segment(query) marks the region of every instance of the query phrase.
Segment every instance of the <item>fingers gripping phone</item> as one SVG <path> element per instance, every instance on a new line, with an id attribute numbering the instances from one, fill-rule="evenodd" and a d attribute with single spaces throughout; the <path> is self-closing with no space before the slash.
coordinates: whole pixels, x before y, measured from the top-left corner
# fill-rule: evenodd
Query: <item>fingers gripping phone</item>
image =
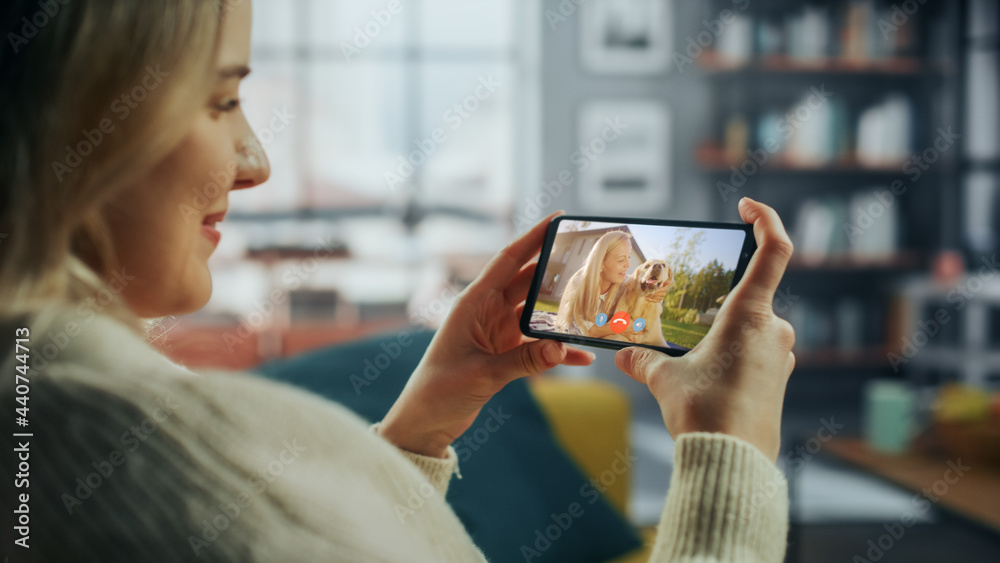
<path id="1" fill-rule="evenodd" d="M 617 349 L 635 345 L 653 348 L 674 356 L 684 355 L 707 334 L 722 303 L 741 278 L 756 247 L 751 225 L 745 224 L 579 216 L 559 216 L 549 225 L 520 323 L 522 333 L 530 337 L 553 339 L 570 343 Z"/>

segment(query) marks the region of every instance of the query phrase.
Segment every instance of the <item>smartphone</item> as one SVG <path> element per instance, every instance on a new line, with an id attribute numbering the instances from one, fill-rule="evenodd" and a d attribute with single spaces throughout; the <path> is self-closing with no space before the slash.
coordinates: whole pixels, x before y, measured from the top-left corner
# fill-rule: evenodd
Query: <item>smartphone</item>
<path id="1" fill-rule="evenodd" d="M 550 222 L 520 322 L 521 332 L 530 337 L 551 339 L 577 344 L 616 349 L 632 346 L 650 347 L 676 357 L 685 354 L 707 334 L 722 303 L 741 278 L 756 247 L 751 224 L 580 216 L 559 216 Z"/>

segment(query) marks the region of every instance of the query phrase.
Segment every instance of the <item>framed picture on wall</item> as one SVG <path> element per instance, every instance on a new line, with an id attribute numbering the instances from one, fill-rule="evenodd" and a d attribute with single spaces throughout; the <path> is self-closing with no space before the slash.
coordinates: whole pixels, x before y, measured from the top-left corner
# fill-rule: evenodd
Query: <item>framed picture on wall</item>
<path id="1" fill-rule="evenodd" d="M 671 119 L 667 108 L 662 102 L 649 100 L 588 102 L 580 107 L 578 116 L 577 147 L 570 159 L 579 167 L 579 196 L 581 205 L 586 212 L 647 216 L 662 211 L 671 198 Z"/>
<path id="2" fill-rule="evenodd" d="M 670 66 L 670 57 L 673 39 L 672 34 L 672 0 L 590 0 L 582 6 L 580 35 L 582 64 L 587 71 L 603 74 L 656 74 L 666 71 Z"/>

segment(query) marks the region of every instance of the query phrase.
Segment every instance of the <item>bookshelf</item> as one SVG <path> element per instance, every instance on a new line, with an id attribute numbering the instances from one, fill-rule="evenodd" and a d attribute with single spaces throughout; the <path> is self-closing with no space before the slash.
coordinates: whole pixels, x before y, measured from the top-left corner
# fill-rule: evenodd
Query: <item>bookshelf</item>
<path id="1" fill-rule="evenodd" d="M 760 56 L 749 62 L 734 62 L 713 51 L 707 51 L 698 57 L 698 65 L 706 72 L 715 73 L 755 72 L 764 73 L 840 73 L 855 75 L 870 73 L 906 76 L 914 76 L 926 71 L 924 66 L 916 57 L 892 57 L 876 60 L 860 60 L 837 57 L 828 57 L 798 60 L 783 54 Z"/>
<path id="2" fill-rule="evenodd" d="M 927 261 L 921 256 L 914 252 L 900 252 L 889 256 L 868 258 L 852 256 L 840 256 L 819 258 L 801 257 L 793 257 L 787 268 L 787 273 L 806 273 L 827 274 L 839 272 L 850 274 L 873 273 L 877 274 L 892 273 L 908 273 L 920 271 L 926 268 Z"/>
<path id="3" fill-rule="evenodd" d="M 758 172 L 767 173 L 804 173 L 863 175 L 877 175 L 900 176 L 904 175 L 902 168 L 906 161 L 899 161 L 893 164 L 883 164 L 875 166 L 860 163 L 850 155 L 844 155 L 829 163 L 815 164 L 797 162 L 779 155 L 758 167 Z M 703 142 L 697 146 L 695 159 L 705 172 L 719 174 L 729 174 L 734 171 L 732 167 L 741 165 L 744 160 L 735 160 L 727 157 L 725 148 L 716 142 Z"/>
<path id="4" fill-rule="evenodd" d="M 854 368 L 883 368 L 889 365 L 888 355 L 896 349 L 886 347 L 869 347 L 853 350 L 840 350 L 832 348 L 824 348 L 812 350 L 796 356 L 796 368 L 801 369 L 810 369 L 814 370 L 825 369 L 840 370 Z"/>
<path id="5" fill-rule="evenodd" d="M 959 42 L 961 10 L 952 2 L 928 0 L 889 35 L 880 34 L 878 22 L 892 12 L 892 3 L 872 0 L 835 0 L 805 4 L 782 0 L 762 0 L 735 11 L 730 1 L 707 2 L 702 16 L 709 22 L 727 8 L 737 13 L 727 29 L 693 59 L 709 87 L 711 112 L 703 138 L 694 145 L 693 159 L 707 182 L 715 220 L 737 221 L 733 201 L 745 195 L 763 200 L 777 208 L 798 249 L 781 285 L 797 295 L 793 304 L 775 309 L 797 328 L 796 370 L 806 375 L 790 380 L 789 399 L 834 396 L 859 401 L 861 382 L 873 377 L 900 377 L 887 358 L 899 347 L 902 320 L 898 284 L 909 276 L 926 271 L 934 255 L 956 236 L 955 204 L 946 204 L 957 182 L 961 153 L 950 145 L 932 156 L 936 162 L 923 169 L 912 159 L 934 144 L 940 127 L 958 124 Z M 901 193 L 886 207 L 860 245 L 853 242 L 843 227 L 895 182 Z M 810 92 L 830 92 L 810 100 Z"/>

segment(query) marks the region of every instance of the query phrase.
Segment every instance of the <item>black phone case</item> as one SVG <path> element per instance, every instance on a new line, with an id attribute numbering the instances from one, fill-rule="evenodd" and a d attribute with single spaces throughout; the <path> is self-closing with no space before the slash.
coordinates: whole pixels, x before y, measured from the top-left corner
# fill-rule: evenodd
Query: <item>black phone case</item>
<path id="1" fill-rule="evenodd" d="M 603 339 L 531 330 L 529 324 L 559 224 L 562 220 L 569 220 L 698 228 L 736 230 L 743 230 L 746 234 L 730 291 L 742 279 L 748 264 L 757 247 L 751 224 L 737 223 L 666 220 L 659 219 L 564 215 L 555 218 L 549 225 L 525 304 L 520 321 L 520 331 L 528 337 L 551 339 L 577 345 L 583 345 L 616 350 L 636 346 L 649 348 L 674 356 L 682 356 L 688 351 L 671 349 L 645 344 L 635 344 Z"/>

